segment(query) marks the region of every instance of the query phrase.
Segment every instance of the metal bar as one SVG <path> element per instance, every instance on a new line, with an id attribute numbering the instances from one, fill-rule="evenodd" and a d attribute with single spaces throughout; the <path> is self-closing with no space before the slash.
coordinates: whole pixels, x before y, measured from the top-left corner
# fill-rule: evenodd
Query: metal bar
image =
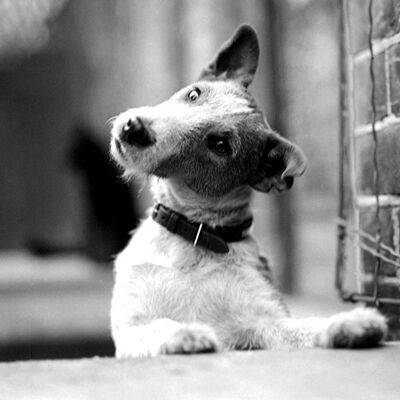
<path id="1" fill-rule="evenodd" d="M 391 37 L 372 41 L 372 51 L 374 56 L 378 55 L 396 44 L 400 43 L 400 33 L 399 33 Z M 353 60 L 356 65 L 362 62 L 366 61 L 370 59 L 371 53 L 369 49 L 364 49 L 354 55 Z"/>
<path id="2" fill-rule="evenodd" d="M 377 199 L 375 195 L 358 195 L 356 201 L 356 206 L 361 209 L 370 208 L 375 208 L 378 204 Z M 378 195 L 380 208 L 387 207 L 400 207 L 400 195 Z"/>
<path id="3" fill-rule="evenodd" d="M 374 173 L 374 192 L 376 200 L 376 209 L 375 216 L 377 241 L 376 248 L 376 256 L 374 274 L 375 277 L 374 282 L 374 292 L 375 304 L 378 305 L 377 301 L 379 296 L 379 290 L 380 290 L 378 278 L 380 271 L 382 258 L 380 254 L 380 247 L 382 239 L 382 225 L 380 217 L 381 206 L 380 205 L 380 173 L 378 159 L 378 144 L 379 146 L 378 136 L 376 130 L 377 115 L 376 98 L 376 80 L 374 64 L 375 57 L 373 39 L 374 20 L 373 19 L 373 0 L 369 0 L 368 9 L 369 24 L 368 43 L 370 58 L 369 68 L 371 81 L 371 97 L 370 97 L 372 112 L 372 133 L 374 145 L 373 157 Z"/>
<path id="4" fill-rule="evenodd" d="M 385 49 L 384 55 L 385 75 L 385 79 L 386 99 L 386 108 L 387 114 L 388 116 L 392 115 L 391 93 L 391 74 L 390 69 L 389 52 Z"/>
<path id="5" fill-rule="evenodd" d="M 339 14 L 340 12 L 339 25 L 340 61 L 340 110 L 339 145 L 340 150 L 339 171 L 339 200 L 338 217 L 342 220 L 348 221 L 351 205 L 354 201 L 352 198 L 353 191 L 351 181 L 351 139 L 353 127 L 352 100 L 352 72 L 350 43 L 348 27 L 347 0 L 339 0 Z M 335 281 L 335 287 L 340 293 L 343 289 L 343 284 L 345 273 L 346 246 L 347 238 L 347 230 L 345 225 L 338 225 L 337 230 L 337 236 L 338 240 L 337 245 Z"/>
<path id="6" fill-rule="evenodd" d="M 353 236 L 365 239 L 370 242 L 375 244 L 378 242 L 377 238 L 359 228 L 356 228 L 347 223 L 345 220 L 342 220 L 338 219 L 337 224 L 340 225 L 345 225 L 348 233 Z M 392 256 L 400 259 L 400 249 L 397 250 L 390 247 L 383 243 L 380 244 L 382 250 L 386 251 L 387 252 Z M 395 207 L 391 210 L 399 210 L 397 209 L 399 208 Z M 394 243 L 396 243 L 395 240 Z"/>
<path id="7" fill-rule="evenodd" d="M 399 279 L 397 276 L 395 277 L 380 276 L 379 279 L 380 283 L 387 286 L 393 286 L 394 288 L 398 288 L 399 284 Z M 363 283 L 372 283 L 373 279 L 373 275 L 369 274 L 368 275 L 364 275 L 362 278 Z"/>
<path id="8" fill-rule="evenodd" d="M 392 242 L 394 246 L 394 252 L 398 253 L 399 255 L 400 251 L 400 224 L 399 217 L 400 207 L 393 207 L 391 210 L 391 219 L 393 228 L 392 241 Z"/>
<path id="9" fill-rule="evenodd" d="M 357 244 L 359 248 L 360 248 L 375 257 L 375 259 L 381 261 L 381 260 L 386 262 L 397 267 L 398 268 L 400 268 L 400 262 L 391 259 L 387 257 L 380 252 L 381 248 L 381 244 L 378 245 L 380 246 L 376 249 L 378 250 L 373 249 L 364 243 L 360 242 L 357 243 Z M 379 274 L 379 271 L 378 271 L 374 273 L 375 275 L 376 281 Z"/>
<path id="10" fill-rule="evenodd" d="M 396 299 L 383 297 L 378 297 L 376 300 L 374 296 L 357 293 L 350 292 L 342 292 L 341 295 L 342 300 L 348 302 L 357 302 L 374 303 L 374 305 L 377 301 L 379 304 L 389 304 L 400 305 L 400 299 Z"/>
<path id="11" fill-rule="evenodd" d="M 383 130 L 400 124 L 400 118 L 392 114 L 375 123 L 375 132 L 379 132 Z M 366 124 L 364 125 L 360 125 L 355 128 L 355 136 L 358 137 L 366 136 L 367 135 L 372 134 L 373 130 L 372 129 L 372 124 Z"/>

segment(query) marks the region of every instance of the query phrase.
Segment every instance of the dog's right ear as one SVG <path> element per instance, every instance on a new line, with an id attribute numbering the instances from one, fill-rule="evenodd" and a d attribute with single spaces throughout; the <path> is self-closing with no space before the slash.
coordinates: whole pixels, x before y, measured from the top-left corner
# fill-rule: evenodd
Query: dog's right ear
<path id="1" fill-rule="evenodd" d="M 259 55 L 259 47 L 257 35 L 254 29 L 248 25 L 241 25 L 231 39 L 223 45 L 208 67 L 203 70 L 200 76 L 199 80 L 227 80 L 231 79 L 240 82 L 243 86 L 247 88 L 253 80 L 258 65 Z"/>
<path id="2" fill-rule="evenodd" d="M 257 172 L 253 178 L 251 185 L 254 189 L 264 192 L 268 192 L 272 190 L 280 192 L 284 190 L 290 189 L 293 184 L 294 178 L 301 176 L 305 172 L 306 166 L 306 158 L 302 150 L 296 145 L 286 139 L 275 133 L 270 133 L 267 138 L 265 145 L 259 164 Z"/>

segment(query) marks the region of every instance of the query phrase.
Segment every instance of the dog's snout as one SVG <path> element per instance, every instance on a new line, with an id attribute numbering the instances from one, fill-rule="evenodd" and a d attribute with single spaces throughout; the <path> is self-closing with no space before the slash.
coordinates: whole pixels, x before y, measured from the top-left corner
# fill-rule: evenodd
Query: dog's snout
<path id="1" fill-rule="evenodd" d="M 135 117 L 127 121 L 122 128 L 120 135 L 120 140 L 132 146 L 142 147 L 146 147 L 151 145 L 156 142 L 149 128 L 145 124 L 141 118 Z"/>

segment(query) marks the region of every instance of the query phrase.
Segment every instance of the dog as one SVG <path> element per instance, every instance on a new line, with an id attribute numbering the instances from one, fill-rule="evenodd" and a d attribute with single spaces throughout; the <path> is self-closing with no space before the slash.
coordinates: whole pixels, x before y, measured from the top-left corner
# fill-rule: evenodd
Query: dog
<path id="1" fill-rule="evenodd" d="M 111 154 L 123 169 L 125 177 L 140 176 L 151 180 L 155 206 L 136 231 L 127 246 L 115 259 L 115 280 L 111 308 L 112 334 L 118 358 L 149 357 L 164 354 L 181 354 L 238 350 L 312 347 L 335 348 L 376 347 L 385 336 L 387 329 L 386 318 L 373 308 L 358 308 L 326 318 L 291 318 L 281 296 L 272 284 L 266 259 L 260 255 L 258 245 L 249 232 L 252 223 L 251 202 L 252 191 L 279 192 L 290 188 L 296 178 L 305 173 L 306 159 L 301 149 L 272 130 L 248 90 L 257 68 L 259 56 L 259 45 L 256 32 L 249 25 L 242 25 L 202 72 L 197 82 L 182 89 L 166 101 L 153 107 L 143 107 L 127 110 L 116 117 L 111 128 Z"/>

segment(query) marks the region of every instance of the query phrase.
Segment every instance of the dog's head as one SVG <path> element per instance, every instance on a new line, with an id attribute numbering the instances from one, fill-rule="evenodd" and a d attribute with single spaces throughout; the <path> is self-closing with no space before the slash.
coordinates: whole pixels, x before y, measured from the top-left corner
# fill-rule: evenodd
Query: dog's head
<path id="1" fill-rule="evenodd" d="M 203 197 L 220 197 L 241 186 L 250 186 L 258 190 L 266 192 L 274 189 L 280 191 L 290 188 L 294 178 L 301 175 L 305 169 L 305 157 L 299 148 L 270 129 L 248 90 L 257 68 L 259 56 L 259 46 L 256 32 L 249 26 L 242 24 L 229 42 L 224 44 L 213 60 L 202 72 L 197 82 L 182 89 L 166 101 L 153 107 L 144 107 L 128 110 L 119 115 L 113 123 L 111 149 L 114 158 L 124 169 L 127 176 L 139 173 L 173 179 Z"/>

